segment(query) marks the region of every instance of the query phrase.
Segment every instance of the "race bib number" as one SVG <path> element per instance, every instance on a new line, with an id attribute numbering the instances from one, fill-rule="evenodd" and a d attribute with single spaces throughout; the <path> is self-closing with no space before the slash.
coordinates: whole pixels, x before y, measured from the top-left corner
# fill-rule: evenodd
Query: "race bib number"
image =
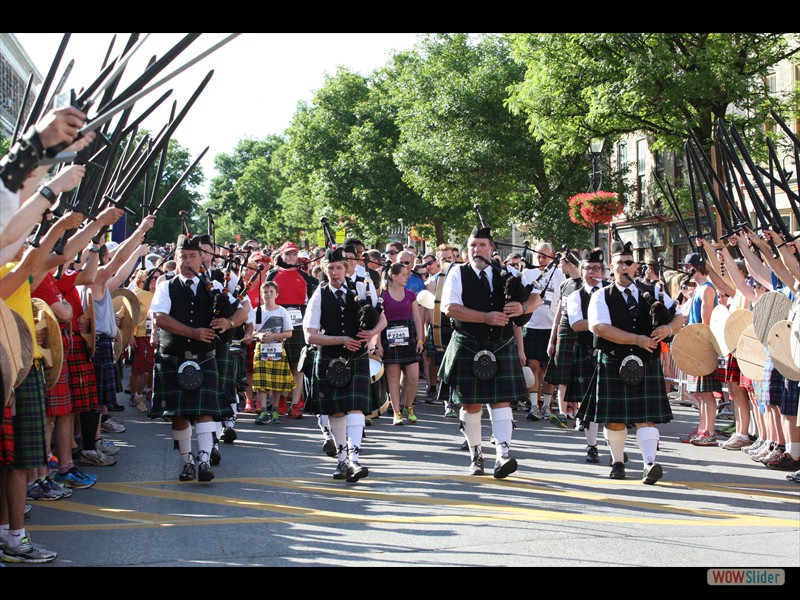
<path id="1" fill-rule="evenodd" d="M 302 325 L 303 317 L 301 312 L 299 308 L 288 308 L 287 311 L 291 321 L 293 327 L 297 327 Z"/>
<path id="2" fill-rule="evenodd" d="M 145 332 L 146 336 L 150 336 L 152 332 L 152 319 L 148 317 L 145 322 Z"/>
<path id="3" fill-rule="evenodd" d="M 260 357 L 262 361 L 276 361 L 281 359 L 282 355 L 282 344 L 278 341 L 273 343 L 262 343 L 261 348 Z"/>
<path id="4" fill-rule="evenodd" d="M 409 328 L 406 326 L 394 326 L 387 329 L 387 339 L 390 347 L 394 347 L 408 345 L 410 338 Z"/>

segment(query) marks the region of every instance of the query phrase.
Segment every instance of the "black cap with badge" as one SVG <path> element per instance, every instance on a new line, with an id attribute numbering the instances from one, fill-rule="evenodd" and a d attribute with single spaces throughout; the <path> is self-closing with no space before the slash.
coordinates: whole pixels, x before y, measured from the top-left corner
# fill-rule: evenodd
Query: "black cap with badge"
<path id="1" fill-rule="evenodd" d="M 325 260 L 329 263 L 338 262 L 343 261 L 347 259 L 342 248 L 337 248 L 335 249 L 328 249 L 325 254 Z"/>
<path id="2" fill-rule="evenodd" d="M 613 241 L 611 249 L 611 253 L 612 257 L 618 255 L 633 255 L 632 242 L 627 242 L 623 243 L 619 241 Z"/>
<path id="3" fill-rule="evenodd" d="M 591 262 L 602 263 L 604 259 L 604 255 L 602 249 L 597 248 L 592 251 L 584 250 L 582 256 L 582 260 L 587 262 Z"/>
<path id="4" fill-rule="evenodd" d="M 492 232 L 491 228 L 487 227 L 478 228 L 476 225 L 471 232 L 470 237 L 473 238 L 480 239 L 478 238 L 488 239 L 492 242 Z"/>
<path id="5" fill-rule="evenodd" d="M 182 234 L 178 236 L 176 247 L 177 250 L 187 250 L 200 251 L 200 237 L 192 237 Z"/>

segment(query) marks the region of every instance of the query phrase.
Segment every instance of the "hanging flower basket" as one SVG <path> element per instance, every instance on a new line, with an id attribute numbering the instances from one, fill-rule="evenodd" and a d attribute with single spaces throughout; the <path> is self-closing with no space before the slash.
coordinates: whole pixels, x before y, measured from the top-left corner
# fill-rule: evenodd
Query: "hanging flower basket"
<path id="1" fill-rule="evenodd" d="M 570 220 L 574 223 L 587 228 L 592 228 L 593 224 L 587 221 L 581 214 L 582 198 L 585 194 L 579 194 L 572 197 L 568 200 L 569 206 L 569 214 Z"/>
<path id="2" fill-rule="evenodd" d="M 415 225 L 410 228 L 409 232 L 409 236 L 413 242 L 418 242 L 427 241 L 429 238 L 429 230 L 433 227 L 429 224 L 424 224 L 420 225 Z"/>
<path id="3" fill-rule="evenodd" d="M 617 194 L 612 192 L 598 191 L 574 195 L 569 201 L 570 205 L 570 216 L 573 221 L 585 226 L 591 226 L 597 223 L 609 224 L 615 217 L 623 212 L 624 207 L 618 198 Z M 576 221 L 572 214 L 577 210 L 579 211 L 583 222 Z"/>

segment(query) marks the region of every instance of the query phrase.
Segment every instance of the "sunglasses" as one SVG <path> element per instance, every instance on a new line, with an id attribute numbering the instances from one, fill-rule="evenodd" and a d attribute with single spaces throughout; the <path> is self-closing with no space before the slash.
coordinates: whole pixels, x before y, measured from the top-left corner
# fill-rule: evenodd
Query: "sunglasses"
<path id="1" fill-rule="evenodd" d="M 434 260 L 433 260 L 423 263 L 426 268 L 432 265 L 437 261 Z"/>
<path id="2" fill-rule="evenodd" d="M 510 266 L 517 268 L 521 265 L 520 264 L 519 262 L 512 262 L 507 264 Z"/>
<path id="3" fill-rule="evenodd" d="M 622 260 L 618 261 L 618 264 L 623 264 L 629 267 L 636 263 L 635 262 L 634 260 L 627 259 L 629 260 Z"/>
<path id="4" fill-rule="evenodd" d="M 401 264 L 406 265 L 410 265 L 411 263 L 411 261 L 400 261 Z"/>
<path id="5" fill-rule="evenodd" d="M 398 251 L 394 250 L 391 250 L 386 253 L 393 256 L 398 254 Z"/>

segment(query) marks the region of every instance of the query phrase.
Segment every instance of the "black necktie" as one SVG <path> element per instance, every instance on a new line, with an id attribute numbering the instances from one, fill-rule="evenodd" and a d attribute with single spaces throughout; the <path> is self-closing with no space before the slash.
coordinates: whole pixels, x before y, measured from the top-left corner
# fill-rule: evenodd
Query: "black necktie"
<path id="1" fill-rule="evenodd" d="M 633 295 L 630 289 L 626 287 L 625 292 L 627 298 L 627 302 L 628 308 L 631 314 L 634 318 L 638 318 L 639 310 L 638 305 L 636 301 L 633 297 Z"/>
<path id="2" fill-rule="evenodd" d="M 490 283 L 489 283 L 487 275 L 485 271 L 481 271 L 480 275 L 480 279 L 482 284 L 488 292 L 491 292 Z"/>
<path id="3" fill-rule="evenodd" d="M 336 293 L 339 303 L 343 309 L 346 305 L 345 301 L 344 290 L 340 289 L 335 292 Z"/>
<path id="4" fill-rule="evenodd" d="M 599 289 L 599 286 L 593 286 L 592 291 L 591 289 L 591 293 L 593 293 Z"/>
<path id="5" fill-rule="evenodd" d="M 185 283 L 186 288 L 194 295 L 194 288 L 193 290 L 194 281 L 191 279 L 187 279 Z"/>

